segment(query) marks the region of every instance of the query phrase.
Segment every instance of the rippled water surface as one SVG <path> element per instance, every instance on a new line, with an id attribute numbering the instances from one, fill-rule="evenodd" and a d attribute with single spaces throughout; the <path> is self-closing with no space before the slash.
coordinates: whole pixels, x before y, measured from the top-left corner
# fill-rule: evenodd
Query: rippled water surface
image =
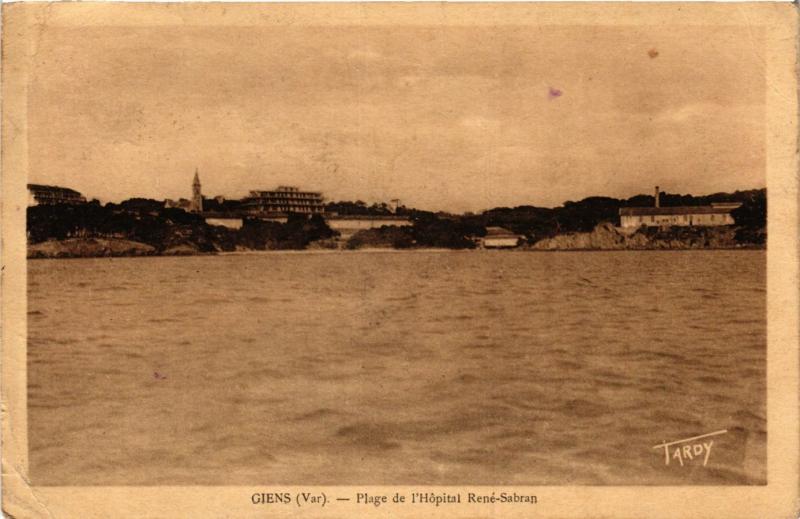
<path id="1" fill-rule="evenodd" d="M 555 253 L 481 252 L 276 253 L 206 257 L 54 260 L 29 261 L 28 360 L 30 466 L 34 483 L 55 485 L 198 484 L 763 484 L 765 480 L 765 255 L 764 251 L 559 252 Z M 666 464 L 662 453 L 654 445 L 723 429 L 729 433 L 717 436 L 708 463 Z"/>

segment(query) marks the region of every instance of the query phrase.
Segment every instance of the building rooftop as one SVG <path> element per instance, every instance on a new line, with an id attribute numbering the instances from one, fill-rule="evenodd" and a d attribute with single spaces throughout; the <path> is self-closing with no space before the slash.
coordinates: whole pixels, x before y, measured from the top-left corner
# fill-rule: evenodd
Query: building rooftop
<path id="1" fill-rule="evenodd" d="M 486 227 L 486 237 L 518 237 L 519 235 L 509 230 L 502 227 L 494 226 Z"/>
<path id="2" fill-rule="evenodd" d="M 250 197 L 255 197 L 279 195 L 294 194 L 304 195 L 321 196 L 321 192 L 315 191 L 300 191 L 299 188 L 290 188 L 285 186 L 281 186 L 277 188 L 270 190 L 250 190 Z"/>
<path id="3" fill-rule="evenodd" d="M 619 209 L 619 216 L 668 215 L 701 214 L 727 214 L 742 205 L 739 203 L 722 203 L 720 204 L 713 204 L 710 206 L 685 206 L 663 207 L 624 207 Z"/>
<path id="4" fill-rule="evenodd" d="M 78 191 L 68 188 L 57 186 L 44 185 L 36 184 L 27 184 L 28 190 L 35 191 L 45 191 L 58 192 L 66 194 L 81 195 Z"/>

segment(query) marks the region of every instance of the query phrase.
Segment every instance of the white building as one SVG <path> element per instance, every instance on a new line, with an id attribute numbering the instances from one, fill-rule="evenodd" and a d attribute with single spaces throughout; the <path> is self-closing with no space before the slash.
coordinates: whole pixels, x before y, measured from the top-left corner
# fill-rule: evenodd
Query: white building
<path id="1" fill-rule="evenodd" d="M 513 248 L 519 246 L 520 240 L 524 237 L 514 233 L 502 227 L 486 227 L 487 233 L 482 239 L 481 243 L 483 247 L 488 249 L 493 248 Z"/>
<path id="2" fill-rule="evenodd" d="M 243 219 L 241 218 L 220 216 L 218 217 L 206 217 L 205 222 L 209 225 L 216 226 L 220 226 L 238 230 L 242 228 L 243 224 Z"/>
<path id="3" fill-rule="evenodd" d="M 620 223 L 622 228 L 634 229 L 643 226 L 716 226 L 731 225 L 735 223 L 731 212 L 741 206 L 741 203 L 713 203 L 709 206 L 687 206 L 661 207 L 659 188 L 655 187 L 655 207 L 627 207 L 619 209 Z"/>
<path id="4" fill-rule="evenodd" d="M 288 213 L 319 214 L 324 212 L 323 198 L 320 192 L 300 191 L 299 187 L 289 186 L 279 186 L 276 190 L 260 191 L 251 191 L 249 196 L 241 201 L 244 210 L 252 214 L 265 215 L 280 213 L 284 215 Z"/>
<path id="5" fill-rule="evenodd" d="M 58 186 L 54 186 L 34 184 L 27 184 L 28 194 L 28 206 L 68 204 L 71 205 L 82 204 L 87 201 L 79 192 L 72 189 Z"/>

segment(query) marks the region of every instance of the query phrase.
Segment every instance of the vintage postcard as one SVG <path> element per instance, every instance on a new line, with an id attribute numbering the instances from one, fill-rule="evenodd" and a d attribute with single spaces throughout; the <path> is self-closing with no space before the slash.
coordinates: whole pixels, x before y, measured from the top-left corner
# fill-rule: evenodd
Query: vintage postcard
<path id="1" fill-rule="evenodd" d="M 2 5 L 2 286 L 3 510 L 8 517 L 325 517 L 794 518 L 798 516 L 798 307 L 797 10 L 793 4 L 548 3 L 17 3 Z"/>

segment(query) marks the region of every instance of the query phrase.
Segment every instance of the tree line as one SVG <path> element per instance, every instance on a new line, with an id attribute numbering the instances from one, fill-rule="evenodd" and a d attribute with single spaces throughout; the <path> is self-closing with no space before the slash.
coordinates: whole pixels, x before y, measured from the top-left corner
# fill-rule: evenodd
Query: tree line
<path id="1" fill-rule="evenodd" d="M 96 201 L 77 205 L 41 205 L 27 208 L 27 230 L 29 243 L 78 237 L 119 237 L 152 245 L 158 252 L 182 244 L 189 244 L 201 252 L 228 251 L 244 248 L 257 250 L 278 249 L 301 249 L 316 241 L 334 239 L 339 233 L 330 229 L 321 215 L 290 215 L 286 224 L 245 218 L 241 229 L 231 229 L 207 224 L 201 215 L 186 212 L 182 209 L 165 207 L 163 202 L 135 197 L 118 204 L 110 203 L 103 205 Z M 395 213 L 411 219 L 412 225 L 407 227 L 386 227 L 359 234 L 351 245 L 355 247 L 377 243 L 397 248 L 430 247 L 459 249 L 475 247 L 474 237 L 485 236 L 487 227 L 502 227 L 522 236 L 530 243 L 564 233 L 589 232 L 602 222 L 619 223 L 618 211 L 623 207 L 653 207 L 654 196 L 639 195 L 626 199 L 603 197 L 589 197 L 576 202 L 568 201 L 559 207 L 547 208 L 528 205 L 493 208 L 477 214 L 455 214 L 422 210 L 402 206 L 392 210 L 385 204 L 368 205 L 363 202 L 329 202 L 325 210 L 343 215 L 382 216 Z M 766 239 L 766 189 L 696 196 L 662 193 L 659 200 L 662 206 L 695 206 L 721 202 L 739 202 L 743 205 L 732 212 L 736 225 L 736 239 L 744 244 L 763 244 Z"/>

